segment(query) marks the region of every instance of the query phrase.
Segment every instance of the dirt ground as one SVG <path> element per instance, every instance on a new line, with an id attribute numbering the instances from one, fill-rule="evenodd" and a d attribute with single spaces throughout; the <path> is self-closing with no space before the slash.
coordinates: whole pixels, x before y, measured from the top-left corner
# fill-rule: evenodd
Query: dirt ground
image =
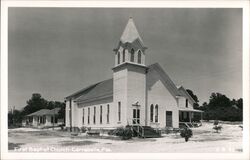
<path id="1" fill-rule="evenodd" d="M 180 133 L 174 134 L 166 134 L 159 138 L 148 138 L 144 139 L 138 138 L 134 138 L 130 140 L 121 140 L 117 137 L 111 137 L 106 135 L 96 136 L 87 136 L 83 133 L 77 136 L 70 135 L 70 133 L 58 130 L 46 129 L 46 130 L 27 128 L 8 129 L 8 138 L 10 152 L 140 152 L 138 153 L 145 152 L 150 153 L 154 152 L 169 153 L 191 153 L 214 153 L 237 152 L 242 152 L 242 128 L 239 127 L 239 124 L 222 124 L 222 130 L 217 134 L 213 129 L 213 123 L 204 123 L 200 128 L 193 128 L 193 135 L 188 142 L 185 142 L 184 138 L 180 137 Z"/>

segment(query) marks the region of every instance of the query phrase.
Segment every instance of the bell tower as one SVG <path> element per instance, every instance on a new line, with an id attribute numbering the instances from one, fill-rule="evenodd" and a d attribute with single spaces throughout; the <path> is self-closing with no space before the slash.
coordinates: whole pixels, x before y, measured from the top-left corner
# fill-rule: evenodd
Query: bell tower
<path id="1" fill-rule="evenodd" d="M 118 46 L 114 49 L 115 55 L 115 65 L 113 68 L 113 97 L 114 105 L 117 106 L 117 113 L 121 115 L 117 117 L 117 123 L 124 126 L 128 124 L 131 125 L 135 124 L 145 125 L 146 92 L 146 72 L 147 68 L 145 64 L 145 51 L 147 48 L 144 44 L 138 32 L 134 22 L 132 18 L 130 17 L 124 30 L 119 41 Z"/>
<path id="2" fill-rule="evenodd" d="M 134 64 L 145 66 L 145 51 L 147 48 L 144 44 L 138 32 L 134 22 L 131 16 L 123 32 L 117 47 L 114 49 L 115 55 L 115 67 L 125 63 L 129 63 Z"/>

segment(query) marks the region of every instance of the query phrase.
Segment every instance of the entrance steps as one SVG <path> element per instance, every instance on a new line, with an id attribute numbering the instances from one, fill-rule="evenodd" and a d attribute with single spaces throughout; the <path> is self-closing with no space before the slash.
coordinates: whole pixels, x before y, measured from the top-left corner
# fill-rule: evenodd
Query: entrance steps
<path id="1" fill-rule="evenodd" d="M 133 135 L 136 136 L 143 138 L 156 138 L 161 137 L 161 132 L 156 130 L 153 128 L 149 126 L 132 126 L 133 131 Z"/>

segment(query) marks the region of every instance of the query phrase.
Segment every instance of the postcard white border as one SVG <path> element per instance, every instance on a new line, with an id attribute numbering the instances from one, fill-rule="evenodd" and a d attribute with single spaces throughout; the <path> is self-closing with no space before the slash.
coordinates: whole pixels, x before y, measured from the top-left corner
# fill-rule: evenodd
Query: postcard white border
<path id="1" fill-rule="evenodd" d="M 2 1 L 1 4 L 1 159 L 188 159 L 221 159 L 234 160 L 238 159 L 242 160 L 249 159 L 249 59 L 249 0 L 241 1 L 237 0 L 215 1 L 201 1 L 195 0 L 197 1 Z M 89 7 L 102 8 L 243 8 L 243 80 L 244 118 L 243 123 L 244 127 L 243 136 L 243 153 L 18 153 L 8 152 L 7 114 L 8 110 L 8 47 L 8 7 L 80 7 L 85 8 Z"/>

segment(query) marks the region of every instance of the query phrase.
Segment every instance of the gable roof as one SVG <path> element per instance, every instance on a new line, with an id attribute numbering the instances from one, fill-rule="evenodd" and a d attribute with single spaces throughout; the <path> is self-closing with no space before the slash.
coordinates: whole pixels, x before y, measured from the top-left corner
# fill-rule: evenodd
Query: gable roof
<path id="1" fill-rule="evenodd" d="M 55 108 L 50 110 L 48 109 L 42 109 L 32 113 L 26 116 L 38 116 L 51 115 L 58 114 L 58 113 L 60 109 L 61 108 Z"/>
<path id="2" fill-rule="evenodd" d="M 174 98 L 176 98 L 176 96 L 180 96 L 179 92 L 176 86 L 170 78 L 158 63 L 155 63 L 153 64 L 149 66 L 148 65 L 149 70 L 151 69 L 157 71 L 158 73 L 162 78 L 164 82 L 165 87 L 166 87 Z"/>
<path id="3" fill-rule="evenodd" d="M 76 92 L 64 98 L 67 100 L 67 99 L 76 98 L 85 93 L 86 93 L 96 86 L 96 85 L 100 83 L 100 82 L 93 84 Z"/>
<path id="4" fill-rule="evenodd" d="M 113 78 L 106 80 L 96 83 L 85 88 L 68 96 L 65 98 L 66 100 L 73 99 L 77 102 L 88 102 L 97 100 L 105 98 L 112 98 L 113 100 Z M 194 103 L 195 102 L 192 98 L 186 91 L 183 87 L 177 88 L 176 86 L 167 74 L 158 63 L 156 63 L 148 66 L 148 70 L 154 70 L 158 72 L 158 73 L 162 78 L 165 86 L 169 91 L 174 98 L 177 98 L 177 96 L 180 96 L 188 98 L 190 101 L 190 102 Z"/>
<path id="5" fill-rule="evenodd" d="M 153 70 L 157 71 L 164 81 L 164 84 L 165 86 L 169 91 L 174 98 L 178 98 L 176 97 L 181 96 L 187 98 L 191 103 L 195 103 L 195 102 L 192 97 L 191 97 L 183 86 L 182 86 L 178 88 L 176 86 L 167 74 L 158 63 L 156 63 L 151 65 L 150 64 L 149 69 L 155 69 Z"/>
<path id="6" fill-rule="evenodd" d="M 179 86 L 181 87 L 178 87 L 179 92 L 181 96 L 185 97 L 192 103 L 197 103 L 195 101 L 186 90 L 183 86 Z"/>
<path id="7" fill-rule="evenodd" d="M 81 102 L 92 101 L 104 98 L 113 98 L 113 79 L 110 79 L 100 82 L 93 87 L 92 88 L 89 92 L 83 94 L 77 98 L 76 99 L 75 101 L 77 102 Z"/>
<path id="8" fill-rule="evenodd" d="M 79 102 L 93 101 L 96 100 L 104 98 L 113 98 L 113 79 L 109 79 L 97 83 L 93 85 L 91 85 L 75 93 L 65 98 L 66 99 L 74 99 L 74 101 Z"/>

